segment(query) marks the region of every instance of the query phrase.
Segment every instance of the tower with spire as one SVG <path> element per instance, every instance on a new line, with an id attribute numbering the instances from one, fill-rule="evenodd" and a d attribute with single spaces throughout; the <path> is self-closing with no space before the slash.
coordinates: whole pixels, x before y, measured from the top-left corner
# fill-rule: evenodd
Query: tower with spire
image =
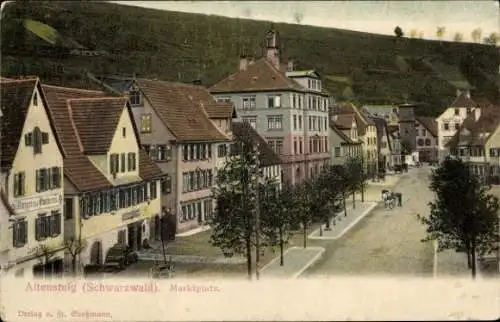
<path id="1" fill-rule="evenodd" d="M 273 24 L 270 29 L 266 32 L 265 39 L 265 57 L 276 69 L 280 70 L 280 39 L 278 31 L 275 30 Z"/>

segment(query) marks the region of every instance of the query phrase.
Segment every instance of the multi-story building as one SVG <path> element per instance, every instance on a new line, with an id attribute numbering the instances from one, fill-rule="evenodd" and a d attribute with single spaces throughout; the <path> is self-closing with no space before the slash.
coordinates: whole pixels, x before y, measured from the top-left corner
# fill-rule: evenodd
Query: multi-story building
<path id="1" fill-rule="evenodd" d="M 243 122 L 232 122 L 232 131 L 235 137 L 235 141 L 240 140 L 244 142 L 250 141 L 252 145 L 256 147 L 259 154 L 259 160 L 260 168 L 265 178 L 273 180 L 278 187 L 282 186 L 282 175 L 281 161 L 279 157 L 267 143 L 250 124 Z"/>
<path id="2" fill-rule="evenodd" d="M 358 157 L 362 155 L 362 143 L 359 138 L 356 119 L 354 114 L 343 114 L 339 115 L 333 115 L 330 124 L 330 133 L 329 137 L 330 147 L 330 165 L 341 165 L 345 164 L 348 158 Z"/>
<path id="3" fill-rule="evenodd" d="M 4 265 L 11 268 L 16 276 L 46 276 L 62 274 L 64 253 L 63 226 L 63 159 L 53 125 L 49 118 L 46 101 L 39 80 L 31 78 L 27 79 L 12 80 L 0 79 L 2 120 L 1 165 L 0 181 L 2 201 L 7 211 L 0 212 L 1 221 L 0 258 Z"/>
<path id="4" fill-rule="evenodd" d="M 472 173 L 480 177 L 485 183 L 489 183 L 493 182 L 499 184 L 498 180 L 500 176 L 500 110 L 497 108 L 476 108 L 463 122 L 455 134 L 445 147 L 450 150 L 450 154 L 459 158 L 468 163 Z"/>
<path id="5" fill-rule="evenodd" d="M 106 255 L 113 246 L 126 244 L 134 250 L 141 249 L 145 241 L 160 233 L 157 227 L 152 229 L 161 212 L 160 193 L 160 182 L 164 178 L 164 174 L 140 147 L 138 134 L 133 121 L 133 115 L 125 97 L 108 97 L 102 92 L 43 85 L 50 117 L 59 140 L 64 158 L 64 228 L 66 240 L 81 245 L 85 241 L 86 246 L 75 261 L 80 265 L 99 265 L 105 262 Z"/>
<path id="6" fill-rule="evenodd" d="M 417 137 L 415 118 L 415 109 L 416 105 L 414 104 L 405 103 L 399 106 L 398 113 L 399 133 L 401 142 L 402 154 L 405 155 L 409 155 L 416 150 L 416 135 Z"/>
<path id="7" fill-rule="evenodd" d="M 332 111 L 332 116 L 346 114 L 353 115 L 356 119 L 358 134 L 362 143 L 363 158 L 365 170 L 367 171 L 368 176 L 372 177 L 375 176 L 378 170 L 378 146 L 377 129 L 374 122 L 367 114 L 363 113 L 352 103 L 339 103 Z"/>
<path id="8" fill-rule="evenodd" d="M 470 98 L 470 93 L 466 92 L 464 93 L 460 93 L 454 101 L 436 118 L 438 139 L 438 158 L 441 163 L 450 151 L 446 148 L 447 144 L 456 133 L 462 124 L 465 118 L 469 116 L 478 105 Z"/>
<path id="9" fill-rule="evenodd" d="M 366 112 L 371 115 L 382 118 L 386 121 L 388 125 L 398 125 L 398 106 L 390 105 L 365 105 L 361 107 L 361 111 Z"/>
<path id="10" fill-rule="evenodd" d="M 399 129 L 399 125 L 388 125 L 388 133 L 389 141 L 391 148 L 391 154 L 389 168 L 394 168 L 394 166 L 397 166 L 402 165 L 403 161 L 402 158 L 402 154 L 401 139 Z"/>
<path id="11" fill-rule="evenodd" d="M 322 88 L 322 84 L 318 74 L 313 71 L 295 71 L 292 60 L 286 65 L 281 64 L 279 33 L 271 29 L 266 35 L 265 57 L 254 61 L 244 57 L 240 61 L 240 66 L 238 71 L 217 83 L 210 88 L 211 93 L 220 101 L 232 101 L 238 113 L 238 120 L 247 122 L 254 127 L 280 157 L 283 163 L 284 179 L 290 183 L 294 184 L 319 172 L 321 167 L 328 163 L 328 113 L 330 100 L 328 95 Z"/>
<path id="12" fill-rule="evenodd" d="M 419 154 L 419 160 L 423 162 L 438 162 L 438 129 L 436 120 L 432 117 L 428 117 L 416 116 L 416 150 Z"/>
<path id="13" fill-rule="evenodd" d="M 166 214 L 175 218 L 174 226 L 170 228 L 178 233 L 202 226 L 213 213 L 212 189 L 217 169 L 224 163 L 232 139 L 231 126 L 233 115 L 233 107 L 231 103 L 216 102 L 207 90 L 201 86 L 156 80 L 109 77 L 104 79 L 107 87 L 122 94 L 128 94 L 136 126 L 139 130 L 141 143 L 160 168 L 173 179 L 172 189 L 163 189 L 163 204 Z"/>
<path id="14" fill-rule="evenodd" d="M 391 151 L 391 142 L 389 134 L 387 122 L 386 122 L 385 118 L 373 116 L 369 117 L 371 118 L 375 124 L 377 132 L 377 143 L 378 163 L 378 167 L 379 171 L 386 171 L 390 167 Z"/>

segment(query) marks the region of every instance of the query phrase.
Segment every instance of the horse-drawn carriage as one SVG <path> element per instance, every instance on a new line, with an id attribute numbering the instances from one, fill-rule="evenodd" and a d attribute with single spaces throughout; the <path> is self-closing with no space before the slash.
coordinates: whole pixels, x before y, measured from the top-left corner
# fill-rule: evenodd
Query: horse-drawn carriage
<path id="1" fill-rule="evenodd" d="M 397 206 L 401 207 L 402 205 L 402 194 L 400 193 L 395 193 L 391 191 L 387 190 L 382 190 L 382 200 L 384 203 L 384 207 L 387 209 L 392 209 L 396 207 Z"/>

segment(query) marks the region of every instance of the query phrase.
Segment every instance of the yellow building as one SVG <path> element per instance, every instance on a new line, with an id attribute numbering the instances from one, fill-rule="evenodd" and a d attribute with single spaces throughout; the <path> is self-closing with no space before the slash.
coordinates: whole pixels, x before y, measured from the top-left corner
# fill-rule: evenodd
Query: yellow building
<path id="1" fill-rule="evenodd" d="M 63 204 L 63 159 L 53 126 L 50 121 L 46 103 L 38 78 L 16 80 L 0 79 L 1 95 L 2 124 L 1 133 L 1 154 L 0 195 L 3 206 L 0 215 L 0 266 L 19 277 L 48 276 L 61 274 L 63 270 L 64 247 L 63 240 L 63 220 L 62 216 Z"/>
<path id="2" fill-rule="evenodd" d="M 73 239 L 78 246 L 82 241 L 86 246 L 78 257 L 80 265 L 95 264 L 103 264 L 109 249 L 116 244 L 126 244 L 135 250 L 141 249 L 144 241 L 155 235 L 160 233 L 160 217 L 162 210 L 160 198 L 160 183 L 164 174 L 139 145 L 138 134 L 133 121 L 132 113 L 125 97 L 106 97 L 102 92 L 73 89 L 43 85 L 52 119 L 61 144 L 64 157 L 64 227 L 67 241 Z"/>

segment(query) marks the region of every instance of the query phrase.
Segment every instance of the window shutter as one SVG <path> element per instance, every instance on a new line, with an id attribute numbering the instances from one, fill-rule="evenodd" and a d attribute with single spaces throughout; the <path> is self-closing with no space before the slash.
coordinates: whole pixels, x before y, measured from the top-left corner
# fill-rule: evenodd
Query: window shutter
<path id="1" fill-rule="evenodd" d="M 49 142 L 49 136 L 47 132 L 42 132 L 42 144 L 48 144 Z"/>
<path id="2" fill-rule="evenodd" d="M 12 241 L 13 247 L 18 247 L 18 243 L 19 229 L 19 225 L 18 223 L 14 223 L 13 226 L 13 235 L 12 233 L 13 238 Z"/>
<path id="3" fill-rule="evenodd" d="M 61 234 L 61 214 L 58 210 L 55 214 L 55 235 L 57 236 Z"/>
<path id="4" fill-rule="evenodd" d="M 40 170 L 36 170 L 36 192 L 40 192 L 41 190 L 41 181 L 40 177 L 41 173 Z"/>
<path id="5" fill-rule="evenodd" d="M 40 217 L 37 217 L 35 221 L 35 238 L 38 242 L 41 238 L 40 236 L 41 230 L 41 226 Z"/>
<path id="6" fill-rule="evenodd" d="M 280 107 L 281 105 L 281 98 L 280 96 L 276 96 L 274 99 L 275 107 Z"/>
<path id="7" fill-rule="evenodd" d="M 33 144 L 33 136 L 31 132 L 26 134 L 25 135 L 25 145 L 28 146 L 32 146 Z"/>

